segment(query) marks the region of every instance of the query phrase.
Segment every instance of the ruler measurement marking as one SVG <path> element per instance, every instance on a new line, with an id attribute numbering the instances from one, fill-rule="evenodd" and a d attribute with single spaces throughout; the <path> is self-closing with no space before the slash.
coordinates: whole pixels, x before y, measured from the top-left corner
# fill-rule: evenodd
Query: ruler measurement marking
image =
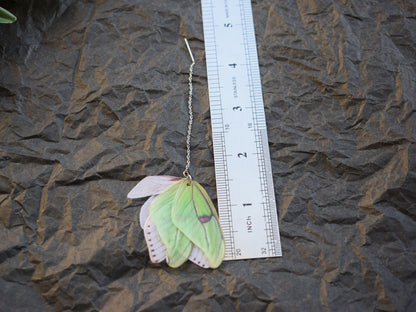
<path id="1" fill-rule="evenodd" d="M 247 63 L 247 67 L 250 92 L 250 99 L 254 101 L 253 110 L 254 116 L 253 120 L 255 124 L 255 128 L 260 129 L 261 120 L 265 118 L 263 111 L 259 112 L 257 110 L 257 106 L 259 102 L 258 98 L 254 92 L 253 87 L 255 84 L 255 82 L 259 83 L 259 80 L 253 81 L 253 72 L 257 72 L 251 68 L 249 50 L 247 46 L 248 38 L 249 35 L 255 36 L 254 31 L 247 32 L 247 27 L 243 27 L 243 36 L 245 37 L 244 44 L 244 50 Z M 269 235 L 270 231 L 274 230 L 268 226 L 267 226 L 269 218 L 271 218 L 270 212 L 270 208 L 267 203 L 268 201 L 262 203 L 263 209 L 266 213 L 265 221 L 266 229 L 266 245 L 272 245 Z M 259 155 L 258 159 L 258 163 L 259 169 L 264 165 L 264 161 L 263 157 L 264 153 L 263 147 L 260 141 L 256 139 L 256 148 Z M 244 6 L 244 2 L 240 1 L 240 14 L 242 15 L 247 12 Z M 266 193 L 264 183 L 260 183 L 261 188 L 261 192 L 265 198 Z M 266 178 L 264 170 L 259 170 L 260 180 Z M 268 256 L 273 255 L 273 250 L 268 249 Z M 246 18 L 252 18 L 251 14 L 246 14 Z M 255 59 L 258 60 L 257 51 L 253 51 L 256 55 Z M 261 100 L 262 110 L 264 109 L 262 99 Z M 246 19 L 242 17 L 242 21 L 246 22 Z M 259 88 L 261 89 L 261 85 Z"/>
<path id="2" fill-rule="evenodd" d="M 223 130 L 215 133 L 213 128 L 213 141 L 215 136 L 216 146 L 220 145 L 220 148 L 214 148 L 214 157 L 219 160 L 215 164 L 215 170 L 217 182 L 217 189 L 225 190 L 221 196 L 217 193 L 218 206 L 228 207 L 230 203 L 229 188 L 228 181 L 228 171 L 226 170 L 227 164 L 225 155 L 226 153 L 226 149 L 224 137 L 223 118 L 221 102 L 221 95 L 220 86 L 217 57 L 217 52 L 214 45 L 212 51 L 214 58 L 207 58 L 208 75 L 214 78 L 209 80 L 209 88 L 211 108 L 221 111 L 220 112 L 218 119 L 221 125 L 218 129 Z M 229 222 L 221 222 L 223 233 L 225 237 L 225 249 L 226 257 L 234 258 L 234 241 L 231 239 L 233 231 L 232 217 L 232 213 L 231 209 L 225 209 L 226 213 L 222 213 L 221 221 L 225 219 Z M 214 28 L 206 27 L 205 22 L 204 25 L 204 37 L 206 41 L 212 40 L 215 42 L 216 37 Z M 211 31 L 211 35 L 205 38 L 205 35 L 209 31 Z M 211 7 L 211 16 L 214 16 L 212 11 L 213 7 Z M 210 71 L 210 69 L 215 68 L 215 71 Z M 211 97 L 212 92 L 216 97 Z M 210 62 L 212 66 L 208 66 Z M 205 21 L 206 14 L 204 18 Z"/>

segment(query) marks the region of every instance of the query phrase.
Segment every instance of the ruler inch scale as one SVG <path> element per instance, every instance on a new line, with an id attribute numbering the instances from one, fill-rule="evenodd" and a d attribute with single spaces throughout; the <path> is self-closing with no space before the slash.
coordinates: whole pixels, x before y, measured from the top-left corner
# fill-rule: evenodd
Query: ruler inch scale
<path id="1" fill-rule="evenodd" d="M 267 132 L 254 26 L 251 4 L 250 0 L 201 0 L 210 105 L 219 216 L 219 220 L 224 234 L 225 242 L 225 260 L 276 257 L 281 256 L 281 247 L 270 157 L 268 145 Z"/>

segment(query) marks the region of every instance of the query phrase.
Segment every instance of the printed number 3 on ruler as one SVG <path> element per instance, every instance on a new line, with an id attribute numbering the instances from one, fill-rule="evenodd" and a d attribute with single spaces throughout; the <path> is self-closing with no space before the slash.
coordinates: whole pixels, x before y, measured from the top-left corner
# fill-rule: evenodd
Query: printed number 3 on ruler
<path id="1" fill-rule="evenodd" d="M 281 256 L 281 250 L 276 208 L 265 117 L 251 5 L 250 0 L 202 0 L 202 8 L 211 115 L 218 200 L 219 218 L 224 233 L 226 248 L 225 260 Z"/>

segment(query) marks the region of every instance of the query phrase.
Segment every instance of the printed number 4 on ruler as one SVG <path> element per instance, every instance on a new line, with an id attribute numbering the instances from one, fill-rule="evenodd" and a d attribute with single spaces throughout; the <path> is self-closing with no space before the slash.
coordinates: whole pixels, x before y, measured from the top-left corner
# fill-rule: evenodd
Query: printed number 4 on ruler
<path id="1" fill-rule="evenodd" d="M 225 260 L 282 256 L 273 183 L 265 117 L 251 4 L 250 0 L 202 0 L 202 9 L 208 80 L 217 186 L 219 217 L 224 234 L 226 249 Z"/>

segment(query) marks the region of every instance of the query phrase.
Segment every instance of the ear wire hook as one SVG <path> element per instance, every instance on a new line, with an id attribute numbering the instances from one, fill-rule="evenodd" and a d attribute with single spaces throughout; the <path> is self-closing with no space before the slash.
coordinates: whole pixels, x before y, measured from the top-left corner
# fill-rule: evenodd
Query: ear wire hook
<path id="1" fill-rule="evenodd" d="M 195 61 L 190 47 L 187 39 L 185 37 L 184 39 L 185 43 L 187 47 L 189 54 L 193 64 L 195 64 Z"/>

